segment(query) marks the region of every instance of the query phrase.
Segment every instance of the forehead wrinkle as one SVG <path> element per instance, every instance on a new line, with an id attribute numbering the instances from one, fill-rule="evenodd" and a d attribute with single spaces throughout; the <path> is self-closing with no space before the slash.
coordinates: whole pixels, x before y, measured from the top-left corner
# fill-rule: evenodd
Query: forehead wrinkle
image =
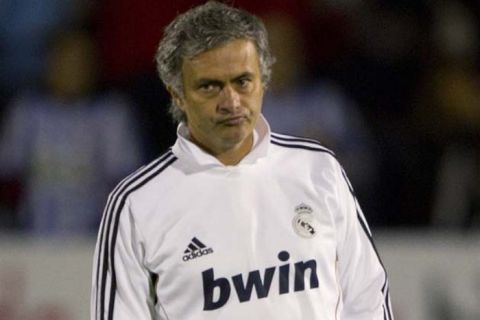
<path id="1" fill-rule="evenodd" d="M 185 61 L 182 67 L 183 71 L 189 71 L 193 79 L 230 80 L 236 78 L 241 75 L 247 73 L 253 74 L 260 71 L 258 57 L 255 46 L 251 41 L 245 40 L 235 40 L 223 46 L 207 51 Z M 248 42 L 249 46 L 243 46 L 238 50 L 240 45 L 232 42 Z M 223 50 L 229 44 L 233 50 L 230 52 Z"/>

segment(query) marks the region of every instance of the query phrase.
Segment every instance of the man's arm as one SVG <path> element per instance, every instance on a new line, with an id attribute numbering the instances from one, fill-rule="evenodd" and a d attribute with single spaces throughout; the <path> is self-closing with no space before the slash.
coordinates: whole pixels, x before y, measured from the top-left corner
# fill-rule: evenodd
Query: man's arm
<path id="1" fill-rule="evenodd" d="M 343 308 L 341 314 L 341 319 L 346 320 L 393 320 L 393 315 L 391 309 L 390 299 L 387 275 L 373 242 L 370 230 L 350 184 L 343 170 L 339 168 L 339 200 L 343 213 L 337 221 L 338 237 L 338 272 L 342 293 Z"/>
<path id="2" fill-rule="evenodd" d="M 122 195 L 121 188 L 117 188 L 110 196 L 104 214 L 100 228 L 94 258 L 91 303 L 91 320 L 109 320 L 154 319 L 154 299 L 151 293 L 153 278 L 143 264 L 143 257 L 144 253 L 143 242 L 139 235 L 130 209 L 128 200 Z"/>

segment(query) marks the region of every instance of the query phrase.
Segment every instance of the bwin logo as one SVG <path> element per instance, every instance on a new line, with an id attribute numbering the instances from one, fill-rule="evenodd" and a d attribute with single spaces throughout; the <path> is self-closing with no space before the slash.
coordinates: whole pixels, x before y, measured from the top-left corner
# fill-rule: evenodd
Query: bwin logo
<path id="1" fill-rule="evenodd" d="M 245 284 L 243 274 L 235 275 L 231 277 L 232 283 L 240 302 L 245 302 L 250 301 L 253 289 L 254 288 L 259 299 L 268 297 L 272 281 L 277 267 L 269 267 L 264 270 L 263 281 L 260 274 L 260 270 L 255 270 L 248 273 Z M 203 287 L 204 295 L 204 310 L 214 310 L 220 308 L 226 304 L 230 296 L 231 290 L 231 285 L 229 279 L 221 277 L 215 279 L 213 267 L 202 272 Z M 308 261 L 302 261 L 294 263 L 294 278 L 293 289 L 295 292 L 305 290 L 305 271 L 309 269 L 309 285 L 310 289 L 318 288 L 319 286 L 316 261 L 312 259 Z M 285 264 L 278 267 L 279 294 L 285 294 L 290 292 L 290 286 L 289 277 L 291 264 Z M 284 263 L 291 257 L 287 251 L 281 251 L 278 255 L 278 259 Z M 219 292 L 217 300 L 214 300 L 214 291 Z"/>

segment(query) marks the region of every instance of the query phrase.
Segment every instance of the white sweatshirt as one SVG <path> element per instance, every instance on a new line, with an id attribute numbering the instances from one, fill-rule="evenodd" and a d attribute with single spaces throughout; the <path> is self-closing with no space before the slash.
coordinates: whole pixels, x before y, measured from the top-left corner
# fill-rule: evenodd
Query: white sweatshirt
<path id="1" fill-rule="evenodd" d="M 315 141 L 271 133 L 264 118 L 260 117 L 255 133 L 256 141 L 251 152 L 236 166 L 226 166 L 188 140 L 188 131 L 184 125 L 179 125 L 178 138 L 173 148 L 161 157 L 123 180 L 110 195 L 100 227 L 94 261 L 91 320 L 106 320 L 158 319 L 167 320 L 258 320 L 391 320 L 392 316 L 386 273 L 373 244 L 370 231 L 344 172 L 332 153 Z"/>

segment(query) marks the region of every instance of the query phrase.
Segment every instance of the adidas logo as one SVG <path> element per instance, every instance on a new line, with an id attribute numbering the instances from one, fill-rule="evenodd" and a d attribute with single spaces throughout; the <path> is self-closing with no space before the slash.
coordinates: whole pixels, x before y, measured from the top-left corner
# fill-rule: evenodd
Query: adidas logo
<path id="1" fill-rule="evenodd" d="M 199 240 L 195 237 L 190 241 L 190 243 L 187 248 L 184 252 L 183 261 L 188 261 L 205 255 L 213 253 L 213 249 L 211 248 L 207 248 L 205 244 L 204 244 Z"/>

